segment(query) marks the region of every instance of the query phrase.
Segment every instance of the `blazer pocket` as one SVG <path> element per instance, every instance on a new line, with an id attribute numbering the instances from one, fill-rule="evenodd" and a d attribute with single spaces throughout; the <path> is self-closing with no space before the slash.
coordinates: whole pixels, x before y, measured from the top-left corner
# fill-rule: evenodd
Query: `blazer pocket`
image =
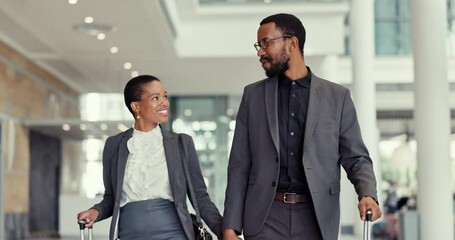
<path id="1" fill-rule="evenodd" d="M 248 184 L 251 185 L 255 183 L 256 177 L 257 176 L 251 175 L 249 177 Z"/>
<path id="2" fill-rule="evenodd" d="M 331 195 L 335 195 L 340 193 L 340 182 L 336 182 L 331 184 L 330 185 L 330 193 Z"/>

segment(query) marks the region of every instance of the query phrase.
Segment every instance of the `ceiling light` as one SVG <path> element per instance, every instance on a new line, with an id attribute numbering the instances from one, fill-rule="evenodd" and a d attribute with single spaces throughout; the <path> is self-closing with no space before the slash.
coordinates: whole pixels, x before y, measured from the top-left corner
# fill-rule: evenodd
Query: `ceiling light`
<path id="1" fill-rule="evenodd" d="M 106 37 L 107 36 L 103 33 L 98 33 L 97 35 L 97 39 L 100 40 L 104 40 Z"/>
<path id="2" fill-rule="evenodd" d="M 117 49 L 119 48 L 114 46 L 110 48 L 110 52 L 114 54 L 115 53 L 117 53 L 119 49 Z"/>
<path id="3" fill-rule="evenodd" d="M 80 124 L 80 126 L 79 126 L 82 131 L 86 131 L 87 129 L 87 125 L 85 124 Z"/>
<path id="4" fill-rule="evenodd" d="M 104 131 L 106 131 L 108 128 L 107 124 L 103 123 L 100 125 L 100 129 Z"/>
<path id="5" fill-rule="evenodd" d="M 264 3 L 268 3 L 267 4 L 272 2 L 272 0 L 264 0 Z"/>
<path id="6" fill-rule="evenodd" d="M 93 23 L 94 22 L 94 18 L 90 16 L 86 16 L 88 17 L 85 17 L 84 22 L 87 23 Z"/>
<path id="7" fill-rule="evenodd" d="M 131 77 L 134 77 L 132 78 L 139 76 L 139 72 L 137 71 L 132 71 L 131 73 Z"/>
<path id="8" fill-rule="evenodd" d="M 88 35 L 95 36 L 99 34 L 100 33 L 106 33 L 115 32 L 116 30 L 116 28 L 111 25 L 96 23 L 83 23 L 81 24 L 77 24 L 73 26 L 73 29 L 77 31 Z"/>
<path id="9" fill-rule="evenodd" d="M 229 116 L 233 116 L 235 112 L 234 111 L 232 108 L 228 108 L 230 109 L 227 109 L 226 114 Z"/>
<path id="10" fill-rule="evenodd" d="M 190 109 L 185 109 L 184 111 L 184 115 L 188 117 L 192 115 L 192 110 Z"/>
<path id="11" fill-rule="evenodd" d="M 124 69 L 128 70 L 132 68 L 132 64 L 130 62 L 126 62 L 126 64 L 125 62 L 123 66 L 124 68 Z"/>
<path id="12" fill-rule="evenodd" d="M 62 128 L 64 131 L 69 131 L 71 128 L 69 124 L 64 124 L 63 123 Z"/>
<path id="13" fill-rule="evenodd" d="M 68 0 L 68 3 L 71 4 L 77 4 L 78 1 L 76 0 Z"/>

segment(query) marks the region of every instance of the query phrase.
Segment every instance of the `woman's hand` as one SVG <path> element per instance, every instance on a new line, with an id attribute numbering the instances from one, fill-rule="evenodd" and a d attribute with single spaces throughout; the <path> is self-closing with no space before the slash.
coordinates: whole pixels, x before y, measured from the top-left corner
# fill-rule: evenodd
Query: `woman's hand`
<path id="1" fill-rule="evenodd" d="M 223 240 L 243 240 L 239 237 L 238 236 L 233 229 L 225 229 L 223 232 Z"/>
<path id="2" fill-rule="evenodd" d="M 90 210 L 83 211 L 77 214 L 77 218 L 78 222 L 81 220 L 85 220 L 86 222 L 86 227 L 92 227 L 96 219 L 98 218 L 99 214 L 98 210 L 94 209 L 88 209 Z"/>

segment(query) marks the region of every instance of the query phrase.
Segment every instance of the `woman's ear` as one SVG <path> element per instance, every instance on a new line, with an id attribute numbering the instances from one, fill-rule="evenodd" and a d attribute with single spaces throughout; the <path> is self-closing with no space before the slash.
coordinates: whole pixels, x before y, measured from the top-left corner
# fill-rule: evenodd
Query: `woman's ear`
<path id="1" fill-rule="evenodd" d="M 137 102 L 132 102 L 131 101 L 130 106 L 134 113 L 135 111 L 135 113 L 139 112 L 139 106 Z"/>

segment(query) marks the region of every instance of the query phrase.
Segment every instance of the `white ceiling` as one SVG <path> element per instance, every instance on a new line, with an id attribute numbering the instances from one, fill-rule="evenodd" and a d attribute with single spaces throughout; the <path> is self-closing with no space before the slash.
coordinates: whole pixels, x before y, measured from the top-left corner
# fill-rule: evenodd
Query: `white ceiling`
<path id="1" fill-rule="evenodd" d="M 342 55 L 344 51 L 344 19 L 349 9 L 347 1 L 308 1 L 304 3 L 290 3 L 286 4 L 281 1 L 273 4 L 258 3 L 223 5 L 198 6 L 196 0 L 79 0 L 76 5 L 71 5 L 65 0 L 0 0 L 0 41 L 4 42 L 72 86 L 81 93 L 95 92 L 114 93 L 122 92 L 124 85 L 131 77 L 131 72 L 135 70 L 142 74 L 151 74 L 160 78 L 171 95 L 214 95 L 219 94 L 240 95 L 245 85 L 263 78 L 264 74 L 252 45 L 256 40 L 256 32 L 260 21 L 266 16 L 280 12 L 288 12 L 296 15 L 302 20 L 307 31 L 306 60 L 318 74 L 323 75 L 323 56 L 328 54 Z M 392 61 L 388 59 L 376 59 L 375 80 L 384 82 L 391 76 L 399 76 L 400 81 L 412 82 L 412 58 Z M 104 24 L 113 26 L 115 31 L 107 33 L 106 40 L 101 40 L 74 30 L 75 25 L 82 24 L 86 16 L 92 16 L 95 24 Z M 349 59 L 340 59 L 337 80 L 341 83 L 349 83 L 351 76 Z M 58 132 L 62 123 L 29 123 L 30 127 Z M 100 138 L 103 133 L 95 128 L 96 123 L 87 122 L 88 130 L 93 129 L 93 135 Z M 87 133 L 76 132 L 74 133 L 60 133 L 77 139 L 86 137 Z M 131 70 L 123 70 L 123 64 L 128 61 L 134 65 Z M 119 47 L 119 53 L 111 54 L 108 49 L 113 46 Z M 390 105 L 396 105 L 396 101 L 392 104 L 388 104 L 377 109 L 391 109 Z M 384 105 L 386 102 L 380 93 L 378 102 Z M 233 2 L 243 2 L 248 0 L 229 0 Z M 78 129 L 79 120 L 72 129 Z M 108 129 L 115 129 L 116 122 Z M 409 100 L 408 108 L 413 109 Z"/>
<path id="2" fill-rule="evenodd" d="M 326 20 L 336 15 L 336 23 L 325 24 L 324 34 L 313 34 L 309 41 L 316 56 L 325 50 L 338 53 L 343 51 L 342 41 L 343 33 L 342 19 L 347 11 L 346 3 L 317 4 L 312 3 L 288 4 L 245 4 L 198 6 L 197 1 L 185 0 L 79 0 L 77 4 L 71 5 L 65 0 L 0 0 L 0 40 L 14 48 L 73 87 L 81 93 L 96 92 L 122 92 L 124 85 L 131 77 L 131 72 L 135 70 L 142 74 L 155 75 L 163 81 L 170 94 L 190 95 L 203 94 L 241 94 L 243 87 L 248 83 L 261 79 L 264 75 L 252 46 L 256 39 L 256 32 L 260 22 L 265 16 L 279 12 L 289 12 L 305 18 L 306 27 L 318 29 L 322 17 Z M 114 27 L 115 31 L 106 33 L 104 41 L 75 30 L 74 25 L 83 24 L 86 16 L 94 17 L 94 24 L 106 24 Z M 122 69 L 125 62 L 131 62 L 133 66 L 131 70 Z M 119 52 L 113 55 L 109 50 L 113 46 L 119 47 Z M 334 36 L 339 40 L 331 44 L 325 42 Z M 336 31 L 327 29 L 327 26 L 337 26 Z M 305 53 L 312 53 L 311 48 L 307 48 Z"/>

